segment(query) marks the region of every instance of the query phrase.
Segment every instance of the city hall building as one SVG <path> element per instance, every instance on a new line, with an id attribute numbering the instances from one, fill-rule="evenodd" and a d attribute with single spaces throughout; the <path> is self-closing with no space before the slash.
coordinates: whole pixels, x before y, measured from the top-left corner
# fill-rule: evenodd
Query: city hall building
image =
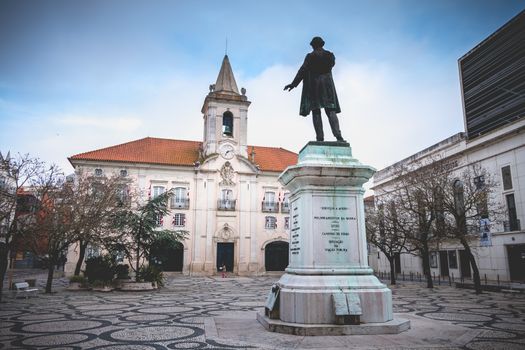
<path id="1" fill-rule="evenodd" d="M 170 215 L 158 223 L 167 229 L 188 231 L 188 237 L 178 248 L 163 254 L 162 268 L 166 271 L 177 271 L 192 275 L 210 275 L 217 272 L 219 266 L 226 265 L 228 271 L 241 275 L 257 274 L 269 271 L 283 271 L 288 264 L 288 237 L 289 217 L 288 194 L 277 181 L 279 174 L 288 166 L 297 163 L 297 154 L 281 148 L 248 145 L 247 135 L 249 102 L 244 89 L 239 92 L 228 57 L 225 55 L 216 83 L 211 86 L 202 106 L 204 135 L 202 141 L 190 141 L 149 137 L 109 147 L 75 155 L 69 158 L 76 172 L 93 176 L 116 175 L 123 178 L 123 192 L 134 191 L 146 199 L 172 189 L 173 195 L 169 201 Z M 78 255 L 78 246 L 72 245 L 69 250 L 66 267 L 66 274 L 73 272 Z M 93 254 L 97 247 L 89 247 L 88 254 Z"/>
<path id="2" fill-rule="evenodd" d="M 453 170 L 459 174 L 466 167 L 475 164 L 485 168 L 499 183 L 493 195 L 504 209 L 504 217 L 497 219 L 488 217 L 480 219 L 480 231 L 471 235 L 471 245 L 482 279 L 525 282 L 525 233 L 524 229 L 525 215 L 525 11 L 523 11 L 459 59 L 459 66 L 464 112 L 465 131 L 452 136 L 376 173 L 373 179 L 376 206 L 383 196 L 393 188 L 398 179 L 394 170 L 401 165 L 409 165 L 434 159 L 439 159 L 453 165 Z M 444 241 L 430 253 L 431 273 L 443 277 L 470 278 L 472 274 L 471 267 L 463 247 L 456 241 Z M 420 258 L 409 254 L 401 254 L 395 257 L 395 269 L 398 274 L 422 273 L 422 263 Z M 372 248 L 369 257 L 371 266 L 377 271 L 391 271 L 386 256 Z M 479 185 L 483 184 L 484 178 L 475 178 Z M 488 233 L 481 228 L 489 228 Z"/>

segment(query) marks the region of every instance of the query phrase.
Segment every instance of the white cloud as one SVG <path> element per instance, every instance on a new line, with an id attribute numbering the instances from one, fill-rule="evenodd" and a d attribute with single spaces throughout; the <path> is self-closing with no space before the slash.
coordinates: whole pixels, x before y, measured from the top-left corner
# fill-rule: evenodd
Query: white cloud
<path id="1" fill-rule="evenodd" d="M 456 82 L 447 84 L 420 80 L 382 62 L 353 62 L 339 58 L 333 74 L 342 109 L 340 120 L 342 134 L 351 144 L 354 156 L 363 162 L 379 169 L 410 155 L 443 139 L 462 129 L 460 97 Z M 62 114 L 41 112 L 30 128 L 25 128 L 23 123 L 13 124 L 5 142 L 12 151 L 29 152 L 50 162 L 55 162 L 70 170 L 67 158 L 72 155 L 149 136 L 193 140 L 202 140 L 203 118 L 200 110 L 208 90 L 208 85 L 215 80 L 217 72 L 195 76 L 181 75 L 150 87 L 143 95 L 129 98 L 124 104 L 99 105 L 97 111 L 80 105 Z M 238 85 L 246 87 L 248 99 L 252 102 L 248 114 L 248 143 L 255 145 L 281 147 L 297 152 L 309 141 L 315 139 L 311 118 L 298 116 L 301 86 L 291 92 L 282 91 L 284 86 L 292 81 L 298 67 L 276 65 L 268 68 L 255 77 L 245 78 L 241 72 L 235 71 Z M 327 120 L 323 117 L 326 140 L 333 140 Z"/>
<path id="2" fill-rule="evenodd" d="M 379 62 L 354 63 L 340 59 L 333 74 L 342 110 L 339 119 L 343 135 L 352 145 L 354 156 L 363 162 L 379 168 L 387 166 L 461 130 L 462 126 L 460 97 L 453 84 L 445 85 L 433 82 L 425 83 L 396 71 L 395 67 Z M 283 91 L 283 87 L 292 80 L 298 67 L 274 66 L 267 69 L 255 78 L 246 81 L 247 95 L 253 102 L 249 112 L 249 142 L 261 145 L 281 146 L 297 152 L 310 140 L 316 139 L 310 116 L 306 118 L 299 117 L 300 86 L 290 93 Z M 325 140 L 333 139 L 327 119 L 324 119 Z"/>
<path id="3" fill-rule="evenodd" d="M 131 132 L 137 130 L 142 124 L 141 119 L 134 117 L 102 117 L 73 115 L 71 116 L 59 117 L 56 122 L 73 127 L 92 127 L 98 129 L 107 129 L 122 132 Z"/>

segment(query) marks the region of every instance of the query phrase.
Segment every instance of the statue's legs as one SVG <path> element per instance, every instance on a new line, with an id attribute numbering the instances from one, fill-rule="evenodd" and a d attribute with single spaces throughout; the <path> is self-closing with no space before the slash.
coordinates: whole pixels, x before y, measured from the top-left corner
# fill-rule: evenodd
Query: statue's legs
<path id="1" fill-rule="evenodd" d="M 325 111 L 329 120 L 330 126 L 333 134 L 336 139 L 341 142 L 346 142 L 342 137 L 340 129 L 337 115 L 335 111 L 329 109 L 325 109 Z"/>
<path id="2" fill-rule="evenodd" d="M 312 110 L 312 118 L 314 127 L 316 134 L 316 140 L 319 141 L 324 141 L 324 137 L 322 120 L 321 113 L 320 109 L 314 109 L 316 110 Z"/>

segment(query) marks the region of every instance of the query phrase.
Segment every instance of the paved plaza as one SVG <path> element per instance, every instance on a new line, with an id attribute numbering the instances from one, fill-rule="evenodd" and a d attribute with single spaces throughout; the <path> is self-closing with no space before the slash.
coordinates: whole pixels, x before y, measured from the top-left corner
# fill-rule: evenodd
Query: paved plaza
<path id="1" fill-rule="evenodd" d="M 252 278 L 188 277 L 179 275 L 168 278 L 166 287 L 154 292 L 71 292 L 64 289 L 67 282 L 63 279 L 56 280 L 56 293 L 49 295 L 42 294 L 28 299 L 5 296 L 4 303 L 0 304 L 0 349 L 299 349 L 525 349 L 525 295 L 510 293 L 487 293 L 477 296 L 470 290 L 459 290 L 445 285 L 430 291 L 415 283 L 408 283 L 393 288 L 395 318 L 411 319 L 412 327 L 409 331 L 396 335 L 368 336 L 308 337 L 269 333 L 255 320 L 255 313 L 262 310 L 267 292 L 278 277 L 262 277 Z M 45 281 L 38 279 L 39 286 Z"/>

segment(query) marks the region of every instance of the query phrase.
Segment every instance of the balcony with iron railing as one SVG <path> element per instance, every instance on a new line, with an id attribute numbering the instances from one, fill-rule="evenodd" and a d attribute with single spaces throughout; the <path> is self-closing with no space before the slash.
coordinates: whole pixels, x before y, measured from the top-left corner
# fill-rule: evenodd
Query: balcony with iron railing
<path id="1" fill-rule="evenodd" d="M 289 213 L 290 211 L 289 202 L 287 201 L 280 203 L 281 209 L 281 213 Z"/>
<path id="2" fill-rule="evenodd" d="M 217 203 L 217 210 L 228 211 L 234 211 L 236 206 L 236 200 L 226 199 L 219 199 Z"/>
<path id="3" fill-rule="evenodd" d="M 503 224 L 504 228 L 504 232 L 519 231 L 521 231 L 521 227 L 519 218 L 514 220 L 504 221 Z"/>
<path id="4" fill-rule="evenodd" d="M 171 199 L 170 204 L 170 208 L 173 209 L 189 209 L 190 199 L 188 198 L 179 198 L 175 197 Z"/>
<path id="5" fill-rule="evenodd" d="M 277 213 L 279 210 L 279 203 L 274 201 L 263 201 L 262 204 L 262 212 L 270 212 Z"/>

